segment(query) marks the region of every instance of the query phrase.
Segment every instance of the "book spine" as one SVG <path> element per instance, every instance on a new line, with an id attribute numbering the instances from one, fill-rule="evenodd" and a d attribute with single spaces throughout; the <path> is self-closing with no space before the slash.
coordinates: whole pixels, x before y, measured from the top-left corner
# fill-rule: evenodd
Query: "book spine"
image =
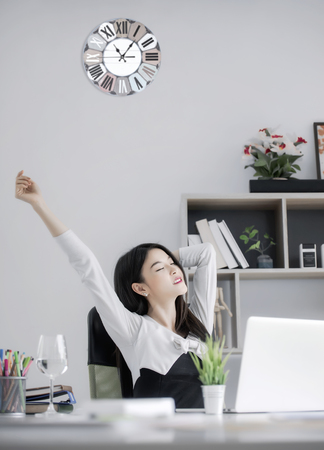
<path id="1" fill-rule="evenodd" d="M 208 222 L 210 227 L 211 233 L 212 233 L 217 244 L 220 250 L 229 269 L 232 269 L 239 266 L 231 251 L 228 245 L 219 228 L 218 224 L 216 220 L 213 220 Z"/>
<path id="2" fill-rule="evenodd" d="M 227 267 L 227 265 L 217 244 L 210 230 L 207 219 L 203 219 L 201 220 L 196 222 L 196 226 L 199 232 L 202 242 L 207 242 L 211 243 L 214 247 L 216 252 L 216 259 L 217 269 L 219 269 Z"/>
<path id="3" fill-rule="evenodd" d="M 233 236 L 224 220 L 223 221 L 219 223 L 219 227 L 223 235 L 234 255 L 243 269 L 249 267 L 249 265 L 247 261 L 237 243 Z"/>

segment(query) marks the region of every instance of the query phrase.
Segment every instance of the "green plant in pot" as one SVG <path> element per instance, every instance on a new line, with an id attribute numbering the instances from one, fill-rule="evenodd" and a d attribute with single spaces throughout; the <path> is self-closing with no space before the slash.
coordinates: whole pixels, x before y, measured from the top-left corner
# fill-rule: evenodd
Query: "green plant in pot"
<path id="1" fill-rule="evenodd" d="M 206 414 L 223 414 L 223 409 L 226 383 L 229 371 L 224 372 L 224 369 L 231 353 L 228 353 L 226 357 L 223 360 L 223 351 L 225 343 L 225 335 L 221 342 L 218 338 L 215 342 L 211 336 L 208 336 L 205 343 L 202 343 L 202 347 L 205 348 L 201 360 L 195 353 L 189 353 L 199 374 L 198 378 L 202 383 L 202 389 Z"/>
<path id="2" fill-rule="evenodd" d="M 249 244 L 250 241 L 254 243 L 247 249 L 245 253 L 249 251 L 254 250 L 260 253 L 259 257 L 257 258 L 257 262 L 258 268 L 273 268 L 273 262 L 269 255 L 265 255 L 265 253 L 271 246 L 276 245 L 273 238 L 269 236 L 266 232 L 263 237 L 268 241 L 268 245 L 263 241 L 262 243 L 259 237 L 259 230 L 255 229 L 253 224 L 252 226 L 246 227 L 239 239 L 244 240 L 244 244 Z"/>

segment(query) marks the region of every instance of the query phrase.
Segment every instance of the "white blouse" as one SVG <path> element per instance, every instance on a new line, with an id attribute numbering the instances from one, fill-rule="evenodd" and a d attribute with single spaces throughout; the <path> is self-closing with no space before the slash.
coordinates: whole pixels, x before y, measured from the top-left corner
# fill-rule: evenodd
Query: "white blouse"
<path id="1" fill-rule="evenodd" d="M 78 273 L 82 281 L 92 294 L 97 310 L 108 333 L 121 351 L 132 374 L 133 386 L 140 375 L 140 369 L 145 368 L 150 369 L 162 375 L 166 374 L 182 354 L 191 351 L 201 357 L 201 350 L 197 339 L 190 335 L 184 338 L 161 325 L 147 315 L 141 316 L 126 309 L 107 280 L 98 261 L 90 249 L 74 234 L 71 229 L 54 239 L 66 254 L 72 266 Z M 180 261 L 183 267 L 197 267 L 193 280 L 193 294 L 190 300 L 190 308 L 193 313 L 205 326 L 208 332 L 212 333 L 214 308 L 216 296 L 216 256 L 212 244 L 205 243 L 179 249 Z"/>

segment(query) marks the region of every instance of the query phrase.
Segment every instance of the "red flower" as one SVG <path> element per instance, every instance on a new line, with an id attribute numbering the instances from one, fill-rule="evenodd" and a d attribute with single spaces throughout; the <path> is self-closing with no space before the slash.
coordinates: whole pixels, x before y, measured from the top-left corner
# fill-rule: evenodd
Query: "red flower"
<path id="1" fill-rule="evenodd" d="M 267 130 L 267 128 L 263 128 L 265 129 L 259 129 L 259 132 L 263 132 Z"/>
<path id="2" fill-rule="evenodd" d="M 271 153 L 271 150 L 270 149 L 266 149 L 265 152 L 265 154 Z"/>
<path id="3" fill-rule="evenodd" d="M 307 143 L 307 141 L 301 137 L 298 137 L 297 141 L 295 142 L 300 143 Z"/>
<path id="4" fill-rule="evenodd" d="M 250 155 L 250 146 L 245 146 L 244 150 L 244 154 L 246 155 Z"/>
<path id="5" fill-rule="evenodd" d="M 278 138 L 283 138 L 283 136 L 277 135 L 273 135 L 271 136 L 273 139 Z"/>
<path id="6" fill-rule="evenodd" d="M 286 144 L 282 143 L 279 145 L 279 147 L 282 151 L 286 146 Z"/>

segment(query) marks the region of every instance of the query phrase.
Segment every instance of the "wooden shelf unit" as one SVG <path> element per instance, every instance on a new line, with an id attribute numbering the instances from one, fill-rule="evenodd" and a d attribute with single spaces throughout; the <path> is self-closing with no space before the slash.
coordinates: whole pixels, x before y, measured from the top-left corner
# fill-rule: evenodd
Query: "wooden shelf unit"
<path id="1" fill-rule="evenodd" d="M 226 299 L 233 313 L 231 321 L 231 339 L 234 353 L 240 353 L 242 349 L 241 322 L 241 313 L 240 282 L 244 280 L 317 279 L 324 279 L 324 264 L 320 257 L 320 247 L 324 242 L 324 193 L 319 193 L 264 193 L 260 194 L 228 195 L 209 195 L 183 194 L 181 202 L 181 246 L 188 246 L 187 234 L 199 234 L 194 224 L 198 220 L 206 218 L 210 220 L 215 219 L 219 222 L 225 220 L 242 251 L 247 251 L 245 245 L 238 237 L 247 226 L 253 225 L 260 230 L 261 234 L 267 232 L 273 237 L 277 245 L 272 247 L 270 255 L 274 261 L 274 269 L 256 269 L 256 261 L 257 253 L 251 251 L 245 255 L 250 265 L 248 269 L 219 269 L 217 275 L 219 282 L 227 281 L 230 285 L 231 299 Z M 310 243 L 317 243 L 317 269 L 299 269 L 299 243 Z M 191 269 L 188 273 L 190 280 L 195 272 Z"/>

